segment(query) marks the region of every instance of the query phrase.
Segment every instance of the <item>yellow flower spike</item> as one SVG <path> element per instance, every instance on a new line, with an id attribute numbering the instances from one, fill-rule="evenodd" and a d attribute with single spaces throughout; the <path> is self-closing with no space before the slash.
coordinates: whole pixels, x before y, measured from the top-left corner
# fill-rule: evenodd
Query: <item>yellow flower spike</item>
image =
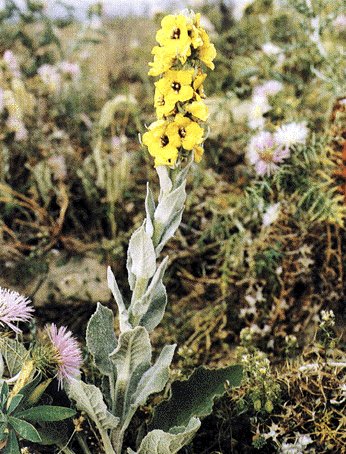
<path id="1" fill-rule="evenodd" d="M 192 150 L 195 146 L 200 144 L 203 140 L 203 136 L 204 130 L 198 124 L 198 123 L 191 120 L 187 117 L 185 117 L 181 114 L 178 114 L 175 118 L 167 127 L 167 132 L 169 132 L 177 129 L 179 136 L 181 140 L 181 144 L 185 150 Z"/>
<path id="2" fill-rule="evenodd" d="M 161 29 L 156 33 L 156 38 L 159 45 L 153 48 L 154 61 L 150 63 L 149 75 L 160 77 L 155 86 L 154 104 L 158 120 L 151 125 L 143 136 L 143 144 L 147 146 L 150 154 L 154 157 L 155 166 L 174 166 L 181 162 L 179 158 L 185 159 L 186 155 L 183 150 L 192 151 L 196 162 L 200 161 L 204 151 L 201 145 L 204 139 L 204 130 L 200 124 L 208 119 L 208 109 L 201 99 L 206 97 L 203 88 L 203 83 L 206 77 L 202 70 L 202 63 L 208 67 L 214 69 L 213 61 L 216 55 L 215 48 L 204 29 L 200 25 L 200 15 L 187 10 L 186 15 L 168 15 L 161 20 Z"/>
<path id="3" fill-rule="evenodd" d="M 192 115 L 200 120 L 205 121 L 207 120 L 209 115 L 208 111 L 208 107 L 201 101 L 195 101 L 190 104 L 188 104 L 185 108 L 188 113 L 192 114 Z"/>
<path id="4" fill-rule="evenodd" d="M 187 18 L 182 15 L 166 15 L 161 22 L 161 28 L 156 35 L 156 41 L 171 53 L 173 52 L 179 56 L 181 63 L 185 63 L 188 56 L 191 56 L 191 39 L 188 34 L 187 23 Z"/>
<path id="5" fill-rule="evenodd" d="M 167 129 L 172 124 L 163 120 L 158 120 L 150 125 L 148 131 L 143 136 L 142 140 L 143 144 L 147 146 L 150 154 L 155 158 L 155 166 L 162 165 L 168 165 L 172 166 L 175 164 L 178 157 L 178 149 L 181 145 L 181 140 L 178 131 L 178 127 Z"/>

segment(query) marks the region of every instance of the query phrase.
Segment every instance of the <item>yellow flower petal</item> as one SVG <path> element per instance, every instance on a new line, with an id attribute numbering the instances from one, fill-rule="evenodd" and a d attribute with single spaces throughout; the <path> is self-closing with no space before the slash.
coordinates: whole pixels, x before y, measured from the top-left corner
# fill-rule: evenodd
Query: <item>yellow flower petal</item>
<path id="1" fill-rule="evenodd" d="M 193 148 L 194 156 L 194 160 L 197 164 L 198 163 L 202 160 L 203 153 L 204 155 L 204 150 L 202 146 L 197 146 Z"/>
<path id="2" fill-rule="evenodd" d="M 201 61 L 206 64 L 206 66 L 210 68 L 210 69 L 214 69 L 215 65 L 214 67 L 213 61 L 216 56 L 216 51 L 215 47 L 210 41 L 208 34 L 201 28 L 199 28 L 200 35 L 203 41 L 203 45 L 198 49 L 198 55 Z"/>
<path id="3" fill-rule="evenodd" d="M 181 144 L 181 139 L 179 135 L 177 127 L 172 128 L 172 123 L 162 120 L 158 120 L 150 125 L 148 131 L 143 135 L 142 140 L 143 144 L 147 146 L 150 154 L 155 158 L 155 165 L 174 165 L 178 156 L 178 148 Z"/>
<path id="4" fill-rule="evenodd" d="M 182 146 L 186 150 L 193 150 L 194 146 L 199 144 L 203 141 L 203 137 L 204 131 L 197 123 L 191 120 L 187 117 L 185 117 L 181 114 L 178 114 L 175 119 L 173 123 L 171 123 L 169 127 L 173 127 L 173 125 L 178 129 L 178 133 L 180 137 Z"/>
<path id="5" fill-rule="evenodd" d="M 163 73 L 169 70 L 172 66 L 174 62 L 174 53 L 168 51 L 162 47 L 156 46 L 152 49 L 152 53 L 154 56 L 154 61 L 149 63 L 150 69 L 148 74 L 152 76 L 158 76 Z"/>
<path id="6" fill-rule="evenodd" d="M 195 101 L 190 104 L 189 104 L 185 107 L 186 111 L 190 113 L 195 117 L 203 121 L 206 121 L 208 117 L 208 107 L 201 101 Z"/>
<path id="7" fill-rule="evenodd" d="M 187 23 L 187 18 L 182 15 L 167 15 L 162 19 L 161 24 L 161 29 L 157 32 L 156 37 L 157 42 L 162 46 L 167 48 L 170 52 L 174 51 L 176 55 L 178 55 L 186 61 L 186 57 L 191 54 L 191 40 L 188 34 Z"/>

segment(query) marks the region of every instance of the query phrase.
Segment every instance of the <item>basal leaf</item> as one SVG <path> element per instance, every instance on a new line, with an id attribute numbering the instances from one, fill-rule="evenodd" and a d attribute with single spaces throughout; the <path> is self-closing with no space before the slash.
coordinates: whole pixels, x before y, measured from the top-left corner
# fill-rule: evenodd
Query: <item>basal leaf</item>
<path id="1" fill-rule="evenodd" d="M 242 368 L 237 365 L 216 369 L 208 369 L 202 366 L 195 370 L 188 380 L 182 381 L 177 381 L 172 384 L 172 394 L 170 399 L 161 403 L 155 410 L 153 420 L 150 426 L 152 429 L 156 428 L 168 431 L 175 426 L 185 426 L 193 416 L 200 417 L 209 415 L 212 411 L 213 403 L 215 398 L 224 394 L 225 390 L 224 386 L 226 381 L 232 386 L 239 386 L 242 378 Z"/>
<path id="2" fill-rule="evenodd" d="M 178 453 L 180 449 L 192 441 L 201 424 L 199 418 L 191 418 L 186 427 L 176 427 L 171 432 L 167 432 L 157 429 L 148 433 L 144 439 L 143 439 L 139 449 L 136 454 L 174 454 Z M 131 454 L 134 451 L 127 451 Z"/>

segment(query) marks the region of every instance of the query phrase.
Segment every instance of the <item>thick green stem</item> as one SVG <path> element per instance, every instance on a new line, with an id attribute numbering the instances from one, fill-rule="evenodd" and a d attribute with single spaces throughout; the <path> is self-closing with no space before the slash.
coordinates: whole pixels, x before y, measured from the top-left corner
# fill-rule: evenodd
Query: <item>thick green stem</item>
<path id="1" fill-rule="evenodd" d="M 106 430 L 101 428 L 98 428 L 99 432 L 101 436 L 104 449 L 105 450 L 105 454 L 115 454 L 116 452 L 113 447 L 110 439 L 108 435 Z"/>
<path id="2" fill-rule="evenodd" d="M 112 442 L 115 449 L 115 453 L 117 454 L 121 454 L 123 445 L 125 430 L 123 427 L 122 429 L 118 430 L 114 430 L 112 434 Z"/>

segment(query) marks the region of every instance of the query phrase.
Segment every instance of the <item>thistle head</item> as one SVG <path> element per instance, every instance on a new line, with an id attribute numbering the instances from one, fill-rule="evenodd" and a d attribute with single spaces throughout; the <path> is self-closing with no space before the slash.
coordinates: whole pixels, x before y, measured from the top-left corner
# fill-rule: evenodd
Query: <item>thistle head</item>
<path id="1" fill-rule="evenodd" d="M 16 322 L 27 322 L 32 319 L 32 314 L 34 310 L 31 305 L 31 301 L 25 297 L 19 294 L 18 292 L 3 288 L 0 287 L 0 326 L 7 326 L 15 332 L 20 333 L 21 331 L 16 324 Z"/>
<path id="2" fill-rule="evenodd" d="M 32 354 L 36 367 L 42 372 L 44 376 L 49 377 L 56 376 L 59 383 L 59 388 L 63 388 L 63 380 L 69 381 L 77 378 L 80 372 L 80 368 L 82 361 L 82 354 L 77 342 L 70 331 L 65 327 L 57 328 L 56 324 L 46 325 L 41 341 L 34 349 Z"/>

